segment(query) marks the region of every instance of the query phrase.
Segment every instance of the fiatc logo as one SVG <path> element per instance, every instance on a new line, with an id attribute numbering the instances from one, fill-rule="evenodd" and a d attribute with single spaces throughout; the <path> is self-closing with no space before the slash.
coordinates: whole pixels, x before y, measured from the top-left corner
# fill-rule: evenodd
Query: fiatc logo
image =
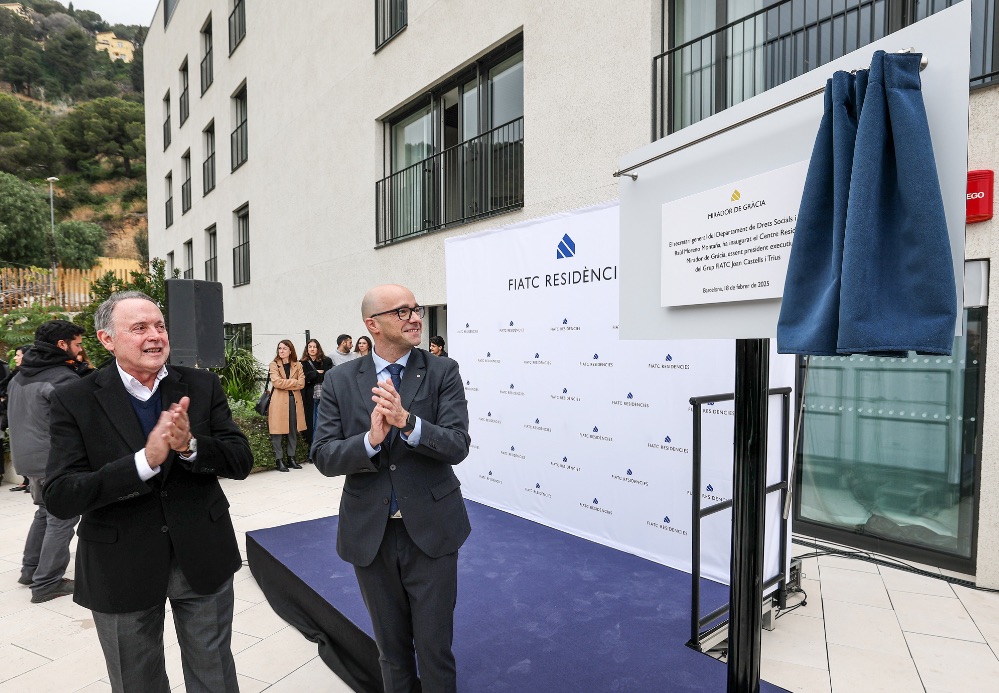
<path id="1" fill-rule="evenodd" d="M 540 421 L 540 418 L 536 418 L 533 424 L 529 423 L 524 424 L 524 428 L 531 430 L 543 432 L 547 433 L 551 433 L 552 429 L 549 427 L 543 426 Z"/>
<path id="2" fill-rule="evenodd" d="M 648 447 L 654 449 L 666 452 L 672 452 L 685 454 L 689 454 L 689 449 L 678 445 L 674 445 L 671 436 L 667 435 L 663 438 L 663 442 L 651 442 L 647 444 Z"/>
<path id="3" fill-rule="evenodd" d="M 649 403 L 636 400 L 632 392 L 628 392 L 626 398 L 619 400 L 611 400 L 611 405 L 636 408 L 649 408 L 650 404 Z"/>
<path id="4" fill-rule="evenodd" d="M 618 275 L 618 269 L 616 265 L 593 267 L 585 266 L 581 269 L 574 269 L 508 278 L 508 291 L 518 291 L 571 286 L 593 283 L 617 281 Z M 576 257 L 576 243 L 566 234 L 559 242 L 556 249 L 556 260 L 567 260 Z"/>
<path id="5" fill-rule="evenodd" d="M 525 332 L 525 328 L 515 326 L 514 320 L 513 322 L 512 319 L 507 327 L 500 327 L 498 331 L 501 333 L 520 333 Z"/>
<path id="6" fill-rule="evenodd" d="M 525 396 L 525 392 L 516 390 L 515 386 L 512 382 L 508 389 L 500 389 L 499 392 L 504 395 L 521 396 L 521 397 Z"/>
<path id="7" fill-rule="evenodd" d="M 701 494 L 702 500 L 707 500 L 715 502 L 726 502 L 732 499 L 727 497 L 715 494 L 714 486 L 710 483 L 705 486 L 705 490 Z M 687 495 L 692 495 L 691 490 L 686 491 Z"/>
<path id="8" fill-rule="evenodd" d="M 671 519 L 668 515 L 664 515 L 661 521 L 657 520 L 653 521 L 646 521 L 646 525 L 666 532 L 677 534 L 683 536 L 687 536 L 688 534 L 687 530 L 675 526 Z"/>
<path id="9" fill-rule="evenodd" d="M 485 417 L 479 417 L 478 420 L 484 423 L 497 424 L 502 424 L 502 420 L 493 416 L 491 411 L 488 411 Z"/>
<path id="10" fill-rule="evenodd" d="M 552 498 L 552 495 L 542 490 L 540 483 L 536 483 L 534 487 L 525 487 L 524 491 L 540 497 L 548 499 Z"/>
<path id="11" fill-rule="evenodd" d="M 649 363 L 647 368 L 657 370 L 690 370 L 690 365 L 675 358 L 671 353 L 667 353 L 665 357 L 659 362 Z"/>
<path id="12" fill-rule="evenodd" d="M 469 392 L 478 392 L 479 388 L 472 386 L 470 379 L 467 379 L 464 388 L 466 393 Z"/>
<path id="13" fill-rule="evenodd" d="M 611 474 L 610 477 L 616 481 L 648 487 L 649 486 L 649 482 L 634 477 L 632 469 L 628 468 L 624 476 L 616 474 Z"/>
<path id="14" fill-rule="evenodd" d="M 601 359 L 598 353 L 594 353 L 591 359 L 587 360 L 581 360 L 578 365 L 585 367 L 604 367 L 611 368 L 615 365 L 613 362 L 605 359 Z"/>
<path id="15" fill-rule="evenodd" d="M 457 334 L 477 334 L 480 330 L 471 328 L 470 323 L 466 323 L 465 328 L 457 330 Z"/>
<path id="16" fill-rule="evenodd" d="M 533 359 L 528 359 L 523 361 L 524 365 L 535 366 L 552 366 L 552 361 L 542 358 L 540 352 L 535 352 Z"/>
<path id="17" fill-rule="evenodd" d="M 581 467 L 571 464 L 567 456 L 564 456 L 561 461 L 551 461 L 549 465 L 559 469 L 572 472 L 578 472 L 582 471 Z"/>
<path id="18" fill-rule="evenodd" d="M 598 498 L 595 497 L 591 503 L 579 502 L 580 507 L 596 512 L 608 515 L 614 515 L 613 510 L 606 508 L 600 507 Z"/>
<path id="19" fill-rule="evenodd" d="M 500 364 L 501 360 L 497 358 L 493 358 L 491 352 L 487 352 L 484 358 L 478 358 L 477 361 L 481 363 L 489 363 Z"/>
<path id="20" fill-rule="evenodd" d="M 562 388 L 561 393 L 554 393 L 549 395 L 552 400 L 564 402 L 581 402 L 582 398 L 576 394 L 570 393 L 569 389 L 567 388 Z"/>
<path id="21" fill-rule="evenodd" d="M 523 454 L 517 453 L 515 447 L 511 445 L 509 451 L 505 450 L 500 450 L 500 454 L 510 457 L 517 458 L 517 459 L 526 460 L 526 456 Z"/>
<path id="22" fill-rule="evenodd" d="M 613 442 L 613 437 L 608 436 L 599 434 L 599 430 L 597 426 L 593 426 L 592 433 L 585 432 L 581 432 L 579 434 L 582 438 L 606 442 Z"/>
<path id="23" fill-rule="evenodd" d="M 481 480 L 500 485 L 504 483 L 501 479 L 493 475 L 493 471 L 489 470 L 487 475 L 480 474 L 478 475 Z"/>
<path id="24" fill-rule="evenodd" d="M 550 332 L 577 332 L 581 331 L 581 327 L 577 325 L 572 324 L 567 317 L 562 319 L 561 323 L 550 327 Z"/>

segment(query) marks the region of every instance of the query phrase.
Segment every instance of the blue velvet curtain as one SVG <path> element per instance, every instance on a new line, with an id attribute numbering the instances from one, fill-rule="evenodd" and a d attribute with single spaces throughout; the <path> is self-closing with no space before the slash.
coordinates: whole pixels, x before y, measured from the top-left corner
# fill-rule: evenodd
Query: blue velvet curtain
<path id="1" fill-rule="evenodd" d="M 919 77 L 920 54 L 888 54 L 878 50 L 869 69 L 853 74 L 838 71 L 826 84 L 824 112 L 810 162 L 790 256 L 777 335 L 779 353 L 831 355 L 860 353 L 903 356 L 909 351 L 931 354 L 951 354 L 957 314 L 957 301 L 949 239 Z"/>

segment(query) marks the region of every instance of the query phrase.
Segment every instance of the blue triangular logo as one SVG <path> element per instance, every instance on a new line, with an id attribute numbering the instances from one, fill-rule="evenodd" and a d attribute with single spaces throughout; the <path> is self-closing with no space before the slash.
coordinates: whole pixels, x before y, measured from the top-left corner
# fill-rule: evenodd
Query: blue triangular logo
<path id="1" fill-rule="evenodd" d="M 633 474 L 632 470 L 630 469 L 627 470 L 627 475 L 630 476 L 634 475 Z"/>
<path id="2" fill-rule="evenodd" d="M 563 388 L 563 394 L 567 394 L 567 388 Z"/>
<path id="3" fill-rule="evenodd" d="M 627 396 L 627 399 L 633 399 L 633 394 L 629 392 Z"/>
<path id="4" fill-rule="evenodd" d="M 667 516 L 665 516 L 664 518 L 664 522 L 667 524 L 670 524 L 670 518 Z"/>
<path id="5" fill-rule="evenodd" d="M 596 352 L 593 356 L 593 360 L 597 360 L 600 358 Z"/>
<path id="6" fill-rule="evenodd" d="M 709 483 L 706 487 L 706 490 L 709 492 L 713 492 L 714 490 L 713 486 L 710 484 Z"/>
<path id="7" fill-rule="evenodd" d="M 535 354 L 534 358 L 537 359 L 539 358 L 539 353 L 535 353 Z"/>
<path id="8" fill-rule="evenodd" d="M 536 487 L 534 487 L 540 489 L 541 487 L 540 488 L 540 483 L 536 483 Z"/>
<path id="9" fill-rule="evenodd" d="M 540 421 L 537 417 L 535 423 L 538 424 L 540 423 Z"/>
<path id="10" fill-rule="evenodd" d="M 563 462 L 566 463 L 567 463 L 567 456 L 564 456 L 563 458 Z"/>
<path id="11" fill-rule="evenodd" d="M 668 353 L 665 359 L 667 362 L 671 362 L 673 360 L 671 355 L 669 354 Z"/>
<path id="12" fill-rule="evenodd" d="M 562 324 L 567 326 L 568 322 L 567 318 L 564 318 Z"/>
<path id="13" fill-rule="evenodd" d="M 511 446 L 510 450 L 513 451 L 515 451 L 515 447 L 513 446 Z"/>
<path id="14" fill-rule="evenodd" d="M 596 505 L 598 505 L 598 499 L 596 498 L 593 499 L 593 504 Z"/>
<path id="15" fill-rule="evenodd" d="M 562 238 L 557 247 L 556 259 L 561 259 L 572 258 L 575 254 L 575 243 L 567 233 Z"/>
<path id="16" fill-rule="evenodd" d="M 594 433 L 598 432 L 598 427 L 596 426 L 593 427 L 593 431 Z"/>
<path id="17" fill-rule="evenodd" d="M 671 443 L 671 438 L 667 435 L 665 438 L 665 443 Z"/>
<path id="18" fill-rule="evenodd" d="M 512 327 L 514 326 L 514 322 L 512 321 L 510 321 L 509 326 Z"/>

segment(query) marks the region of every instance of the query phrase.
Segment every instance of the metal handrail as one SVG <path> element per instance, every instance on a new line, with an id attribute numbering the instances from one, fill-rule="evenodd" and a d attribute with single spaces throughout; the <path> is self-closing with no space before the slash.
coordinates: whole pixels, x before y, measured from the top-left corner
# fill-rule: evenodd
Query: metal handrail
<path id="1" fill-rule="evenodd" d="M 735 400 L 734 393 L 721 394 L 692 397 L 688 400 L 693 408 L 692 477 L 692 514 L 691 619 L 689 647 L 700 651 L 700 644 L 703 634 L 723 625 L 719 623 L 705 631 L 700 630 L 728 612 L 730 606 L 726 604 L 704 616 L 700 616 L 700 596 L 701 562 L 700 544 L 702 519 L 732 506 L 733 500 L 720 502 L 701 509 L 701 404 Z M 790 430 L 790 387 L 768 389 L 769 396 L 781 395 L 782 409 L 781 468 L 781 481 L 767 486 L 766 495 L 781 491 L 781 508 L 789 491 L 789 449 L 788 442 Z M 777 593 L 780 607 L 784 608 L 786 604 L 786 580 L 788 521 L 781 517 L 779 571 L 776 575 L 764 581 L 762 588 L 764 592 L 775 584 L 779 585 Z"/>

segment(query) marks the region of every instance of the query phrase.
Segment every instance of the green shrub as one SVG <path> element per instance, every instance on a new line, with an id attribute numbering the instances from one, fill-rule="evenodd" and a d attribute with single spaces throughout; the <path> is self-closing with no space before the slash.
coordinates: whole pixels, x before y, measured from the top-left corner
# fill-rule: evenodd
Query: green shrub
<path id="1" fill-rule="evenodd" d="M 233 347 L 231 343 L 227 343 L 225 352 L 226 364 L 223 368 L 210 369 L 219 376 L 227 396 L 232 400 L 238 400 L 255 401 L 260 392 L 259 383 L 263 378 L 265 372 L 263 366 L 248 349 Z"/>
<path id="2" fill-rule="evenodd" d="M 258 471 L 276 469 L 275 461 L 268 428 L 268 419 L 257 414 L 252 409 L 252 405 L 249 405 L 251 414 L 247 415 L 243 414 L 241 409 L 239 415 L 234 409 L 233 419 L 247 438 L 249 442 L 254 461 L 253 470 Z M 296 459 L 300 462 L 307 460 L 309 455 L 308 446 L 305 440 L 304 433 L 299 433 Z"/>

